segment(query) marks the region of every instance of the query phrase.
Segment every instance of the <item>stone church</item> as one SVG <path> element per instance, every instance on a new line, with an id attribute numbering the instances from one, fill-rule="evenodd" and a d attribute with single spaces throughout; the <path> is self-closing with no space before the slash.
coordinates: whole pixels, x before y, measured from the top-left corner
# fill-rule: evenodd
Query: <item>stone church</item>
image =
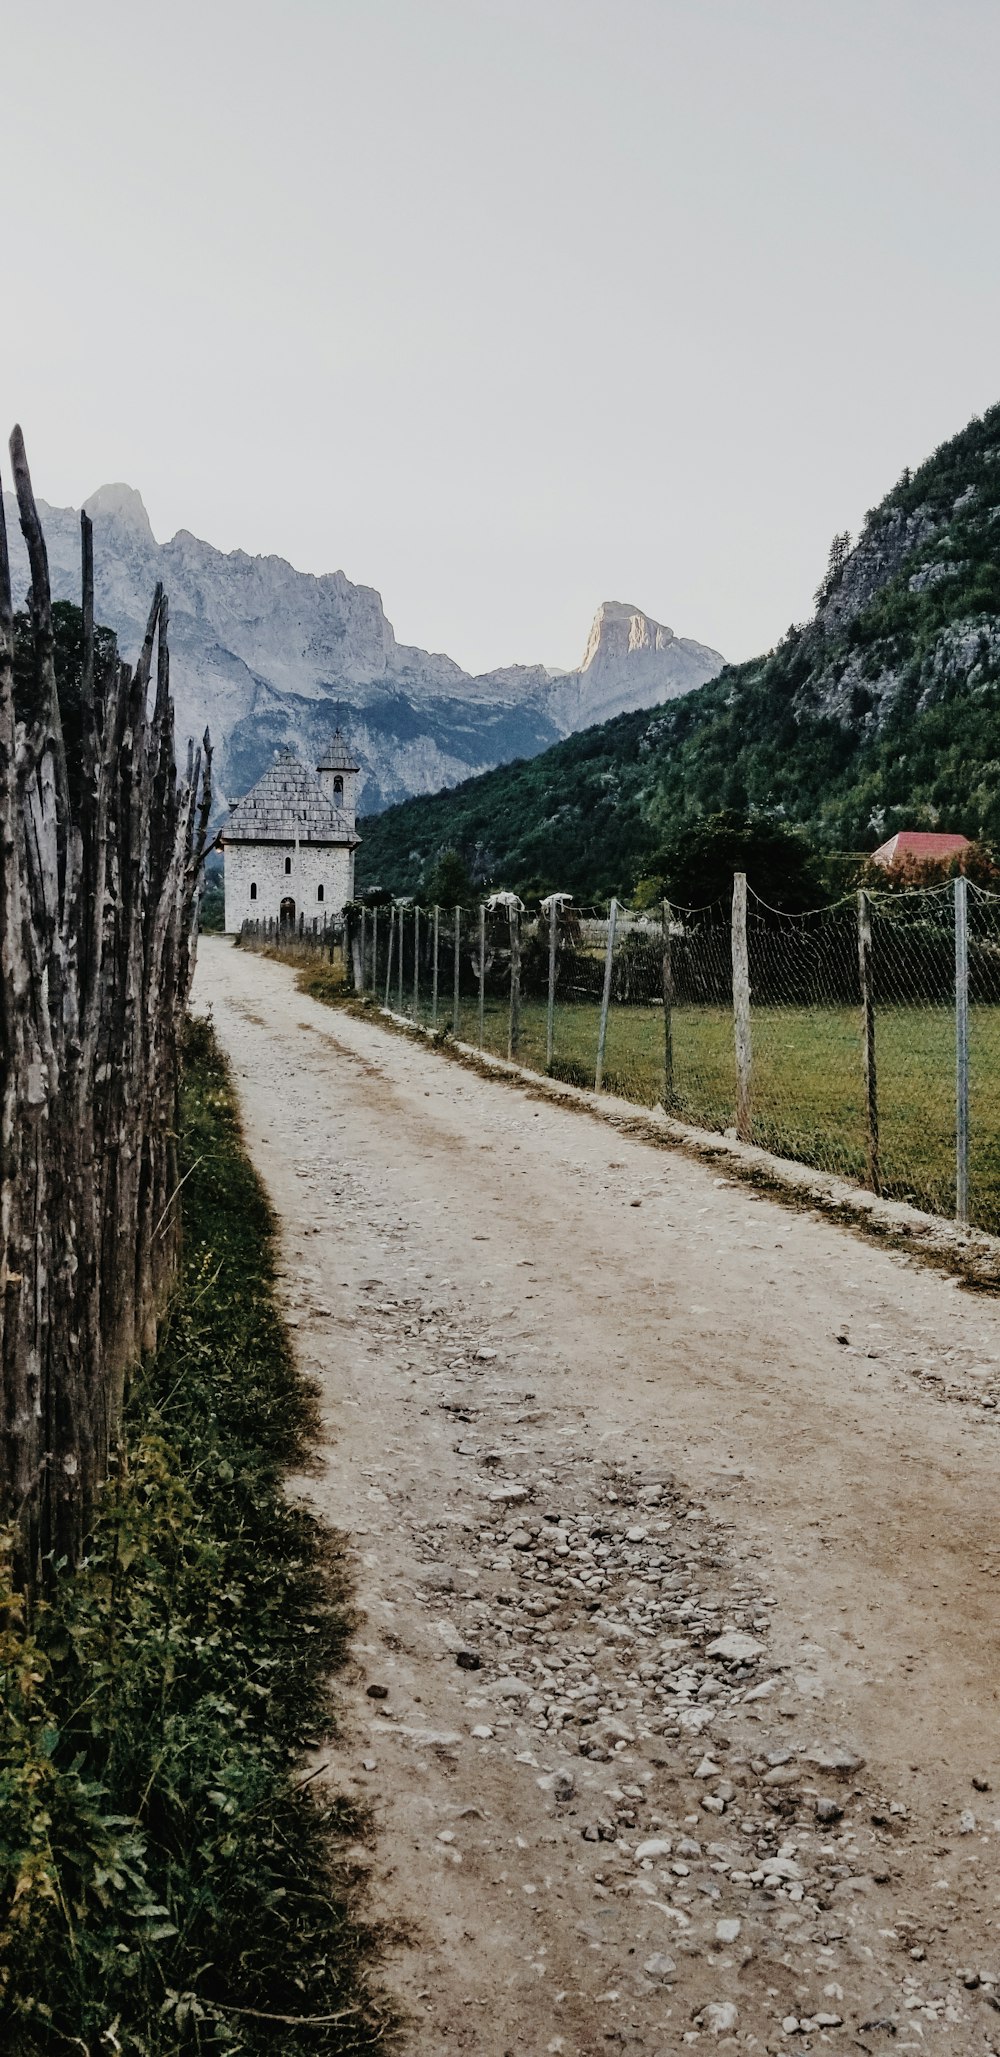
<path id="1" fill-rule="evenodd" d="M 314 773 L 286 749 L 243 799 L 231 803 L 230 816 L 218 840 L 224 854 L 226 931 L 239 932 L 245 920 L 273 921 L 287 928 L 303 926 L 307 932 L 320 931 L 337 919 L 354 895 L 354 853 L 360 840 L 355 830 L 358 766 L 338 727 Z"/>

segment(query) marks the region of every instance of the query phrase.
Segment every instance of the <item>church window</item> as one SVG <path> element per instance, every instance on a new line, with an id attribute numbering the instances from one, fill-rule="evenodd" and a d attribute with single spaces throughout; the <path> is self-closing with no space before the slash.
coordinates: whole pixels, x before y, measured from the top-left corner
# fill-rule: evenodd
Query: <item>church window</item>
<path id="1" fill-rule="evenodd" d="M 255 881 L 251 881 L 250 886 L 250 900 L 255 901 L 257 897 L 257 885 Z"/>
<path id="2" fill-rule="evenodd" d="M 324 902 L 324 885 L 320 883 L 317 889 L 317 898 L 319 902 Z"/>
<path id="3" fill-rule="evenodd" d="M 284 863 L 284 870 L 286 875 L 290 874 L 292 869 L 292 858 L 286 855 Z"/>
<path id="4" fill-rule="evenodd" d="M 342 801 L 344 794 L 344 782 L 342 777 L 338 775 L 334 777 L 333 786 L 334 797 L 335 801 Z"/>

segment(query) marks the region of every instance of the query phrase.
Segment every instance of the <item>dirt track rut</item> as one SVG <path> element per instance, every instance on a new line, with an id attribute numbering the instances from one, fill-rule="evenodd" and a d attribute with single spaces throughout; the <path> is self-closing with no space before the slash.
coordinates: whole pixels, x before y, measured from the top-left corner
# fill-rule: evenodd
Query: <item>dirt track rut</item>
<path id="1" fill-rule="evenodd" d="M 288 968 L 203 938 L 196 991 L 233 1059 L 250 1147 L 282 1221 L 283 1288 L 303 1368 L 318 1381 L 326 1441 L 304 1490 L 352 1538 L 363 1621 L 330 1775 L 374 1804 L 380 1834 L 370 1858 L 375 1908 L 409 1935 L 389 1963 L 413 2052 L 564 2053 L 819 2049 L 1000 2051 L 997 1493 L 1000 1308 L 938 1273 L 593 1120 L 452 1065 L 422 1045 L 299 996 Z"/>

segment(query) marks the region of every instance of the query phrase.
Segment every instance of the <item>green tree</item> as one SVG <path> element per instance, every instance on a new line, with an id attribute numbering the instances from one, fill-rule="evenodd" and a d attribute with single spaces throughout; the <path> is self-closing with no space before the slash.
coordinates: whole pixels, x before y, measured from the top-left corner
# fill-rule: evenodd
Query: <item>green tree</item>
<path id="1" fill-rule="evenodd" d="M 687 823 L 656 855 L 640 887 L 640 897 L 648 903 L 664 897 L 682 907 L 700 907 L 731 893 L 734 872 L 745 872 L 755 893 L 771 907 L 790 912 L 802 912 L 829 897 L 822 867 L 805 835 L 777 819 L 728 810 Z"/>
<path id="2" fill-rule="evenodd" d="M 455 848 L 446 848 L 439 853 L 435 861 L 424 876 L 421 894 L 424 904 L 453 907 L 471 904 L 475 895 L 467 864 Z"/>

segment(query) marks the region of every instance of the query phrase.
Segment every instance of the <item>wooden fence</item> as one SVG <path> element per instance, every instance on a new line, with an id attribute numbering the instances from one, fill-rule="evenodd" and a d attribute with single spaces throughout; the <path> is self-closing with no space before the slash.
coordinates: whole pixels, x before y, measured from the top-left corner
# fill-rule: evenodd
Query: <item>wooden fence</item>
<path id="1" fill-rule="evenodd" d="M 108 1472 L 128 1369 L 152 1343 L 177 1254 L 177 1102 L 180 1037 L 192 972 L 198 891 L 210 811 L 209 735 L 176 775 L 165 595 L 158 585 L 135 669 L 120 661 L 111 639 L 95 632 L 92 530 L 82 514 L 82 645 L 78 664 L 59 668 L 46 550 L 19 429 L 9 447 L 32 580 L 27 619 L 14 614 L 1 494 L 0 512 L 0 1518 L 12 1532 L 15 1578 L 30 1591 L 53 1556 L 79 1557 L 96 1488 Z"/>

